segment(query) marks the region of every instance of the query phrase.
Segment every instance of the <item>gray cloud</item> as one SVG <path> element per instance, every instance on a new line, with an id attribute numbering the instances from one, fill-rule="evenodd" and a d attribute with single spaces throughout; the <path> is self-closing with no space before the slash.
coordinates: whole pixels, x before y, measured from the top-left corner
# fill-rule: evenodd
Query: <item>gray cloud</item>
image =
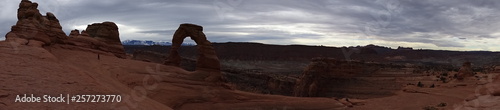
<path id="1" fill-rule="evenodd" d="M 433 49 L 454 49 L 471 50 L 486 49 L 500 51 L 500 46 L 490 44 L 499 44 L 493 39 L 499 39 L 500 31 L 500 1 L 490 0 L 385 0 L 322 0 L 307 1 L 293 0 L 202 0 L 59 0 L 43 1 L 39 0 L 31 0 L 39 3 L 43 14 L 47 11 L 54 12 L 60 20 L 66 33 L 75 28 L 84 28 L 89 24 L 96 22 L 112 21 L 120 25 L 121 39 L 158 40 L 167 41 L 180 23 L 195 23 L 205 27 L 205 31 L 210 40 L 216 42 L 239 41 L 243 42 L 254 41 L 270 41 L 265 43 L 292 44 L 298 39 L 310 39 L 303 45 L 320 45 L 343 46 L 338 44 L 365 45 L 360 39 L 366 38 L 385 46 L 420 46 Z M 16 11 L 19 1 L 10 0 L 0 4 L 2 8 L 0 20 L 0 36 L 8 32 L 11 25 L 15 24 Z M 481 43 L 470 42 L 479 40 Z M 333 42 L 323 42 L 329 39 Z M 335 39 L 342 38 L 341 42 Z"/>
<path id="2" fill-rule="evenodd" d="M 163 35 L 171 34 L 175 33 L 176 30 L 149 30 L 147 31 L 138 31 L 138 33 L 154 34 L 158 34 Z"/>

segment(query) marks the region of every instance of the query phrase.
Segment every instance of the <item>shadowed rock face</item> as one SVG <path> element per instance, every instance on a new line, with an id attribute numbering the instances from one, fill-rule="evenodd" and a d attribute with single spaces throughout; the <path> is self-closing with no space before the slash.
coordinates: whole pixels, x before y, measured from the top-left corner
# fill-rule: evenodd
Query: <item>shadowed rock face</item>
<path id="1" fill-rule="evenodd" d="M 328 86 L 345 86 L 342 81 L 351 77 L 356 73 L 361 73 L 363 69 L 361 63 L 355 62 L 350 63 L 345 61 L 341 61 L 333 59 L 315 58 L 312 62 L 304 71 L 304 72 L 297 83 L 296 87 L 294 92 L 295 96 L 304 97 L 311 97 L 326 96 L 325 92 L 329 90 Z"/>
<path id="2" fill-rule="evenodd" d="M 84 30 L 80 33 L 80 36 L 89 37 L 91 36 Z"/>
<path id="3" fill-rule="evenodd" d="M 110 52 L 114 54 L 116 56 L 120 58 L 125 58 L 126 56 L 125 52 L 120 39 L 119 36 L 118 26 L 115 23 L 111 22 L 105 22 L 101 23 L 95 23 L 91 25 L 88 25 L 88 26 L 84 32 L 86 33 L 81 32 L 83 36 L 88 36 L 86 35 L 105 43 L 101 43 L 101 45 L 94 44 L 97 49 Z"/>
<path id="4" fill-rule="evenodd" d="M 108 43 L 117 44 L 121 44 L 121 42 L 119 36 L 118 26 L 115 23 L 111 22 L 105 22 L 101 23 L 95 23 L 91 25 L 88 25 L 87 29 L 86 27 L 86 33 L 90 35 L 90 36 L 98 39 L 102 39 L 104 41 Z"/>
<path id="5" fill-rule="evenodd" d="M 304 71 L 302 75 L 296 83 L 294 91 L 294 95 L 298 97 L 344 97 L 365 99 L 366 98 L 373 98 L 389 96 L 394 95 L 394 92 L 400 89 L 400 86 L 395 86 L 387 87 L 387 85 L 399 85 L 398 83 L 390 80 L 384 81 L 377 80 L 377 78 L 384 76 L 376 76 L 378 75 L 383 75 L 376 72 L 385 66 L 390 68 L 390 66 L 382 64 L 374 63 L 368 63 L 356 61 L 349 61 L 339 60 L 328 58 L 314 58 L 311 63 Z M 384 90 L 380 90 L 380 88 L 385 88 Z"/>
<path id="6" fill-rule="evenodd" d="M 215 80 L 221 76 L 220 67 L 221 69 L 219 60 L 211 43 L 207 39 L 205 35 L 202 31 L 203 31 L 203 27 L 198 25 L 192 24 L 181 24 L 174 34 L 172 41 L 172 46 L 170 50 L 170 54 L 169 55 L 164 63 L 165 64 L 167 65 L 180 66 L 181 60 L 182 59 L 179 54 L 178 50 L 181 45 L 186 37 L 188 37 L 188 36 L 197 43 L 198 55 L 198 57 L 196 67 L 196 71 L 199 72 L 208 72 L 208 74 L 202 73 L 205 74 L 206 78 L 212 77 L 213 78 L 217 78 L 213 80 Z M 210 79 L 206 79 L 204 80 L 208 80 Z"/>
<path id="7" fill-rule="evenodd" d="M 46 16 L 42 16 L 39 12 L 37 3 L 34 3 L 28 0 L 22 0 L 20 4 L 19 3 L 18 16 L 17 14 L 18 21 L 16 25 L 12 26 L 11 30 L 6 36 L 6 40 L 13 40 L 19 38 L 25 39 L 29 41 L 40 42 L 44 45 L 49 45 L 53 43 L 58 42 L 67 38 L 66 34 L 63 31 L 58 19 L 52 13 L 48 12 Z"/>
<path id="8" fill-rule="evenodd" d="M 86 28 L 91 30 L 83 30 L 80 34 L 77 30 L 73 30 L 70 35 L 70 39 L 64 42 L 68 43 L 66 44 L 76 45 L 82 47 L 90 48 L 100 50 L 111 53 L 117 57 L 122 58 L 126 58 L 126 55 L 124 49 L 122 45 L 119 37 L 118 28 L 115 23 L 111 22 L 106 22 L 102 23 L 95 23 L 91 25 L 90 25 Z"/>

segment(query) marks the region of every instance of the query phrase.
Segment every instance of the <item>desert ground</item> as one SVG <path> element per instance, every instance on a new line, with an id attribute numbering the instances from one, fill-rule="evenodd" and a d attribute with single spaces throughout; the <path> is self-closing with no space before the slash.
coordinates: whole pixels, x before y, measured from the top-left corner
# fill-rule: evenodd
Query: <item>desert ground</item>
<path id="1" fill-rule="evenodd" d="M 109 21 L 91 24 L 84 30 L 74 30 L 68 35 L 64 32 L 56 16 L 50 12 L 42 15 L 37 8 L 38 4 L 27 0 L 22 0 L 18 8 L 17 22 L 6 36 L 6 40 L 0 42 L 0 110 L 42 109 L 47 110 L 87 109 L 154 110 L 476 110 L 491 110 L 500 109 L 500 52 L 426 50 L 406 48 L 395 49 L 373 45 L 350 47 L 336 47 L 297 45 L 278 45 L 242 42 L 213 43 L 206 39 L 211 35 L 204 35 L 202 26 L 186 23 L 180 24 L 173 37 L 171 46 L 152 46 L 122 45 L 117 24 Z M 115 102 L 69 102 L 70 95 L 121 95 L 120 101 Z M 67 95 L 65 102 L 17 102 L 19 96 L 40 97 L 45 95 L 59 96 Z M 183 41 L 188 36 L 198 44 L 194 46 L 182 46 Z"/>

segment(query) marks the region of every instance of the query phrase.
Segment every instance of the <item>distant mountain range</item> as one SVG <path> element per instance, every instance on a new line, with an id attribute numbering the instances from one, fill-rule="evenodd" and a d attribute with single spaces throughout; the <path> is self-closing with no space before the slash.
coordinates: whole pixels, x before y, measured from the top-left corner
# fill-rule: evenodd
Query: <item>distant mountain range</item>
<path id="1" fill-rule="evenodd" d="M 147 46 L 152 45 L 156 45 L 169 46 L 173 44 L 171 42 L 159 41 L 143 40 L 124 40 L 126 41 L 122 41 L 122 45 L 149 45 Z M 184 46 L 189 46 L 194 44 L 186 43 L 181 44 Z"/>

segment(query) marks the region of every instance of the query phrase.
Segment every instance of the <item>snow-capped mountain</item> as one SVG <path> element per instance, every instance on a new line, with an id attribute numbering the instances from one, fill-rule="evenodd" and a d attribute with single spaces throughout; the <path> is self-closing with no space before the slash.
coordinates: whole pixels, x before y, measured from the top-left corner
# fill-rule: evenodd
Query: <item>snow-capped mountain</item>
<path id="1" fill-rule="evenodd" d="M 163 41 L 159 41 L 143 40 L 124 40 L 126 41 L 122 41 L 122 45 L 159 45 L 168 46 L 173 44 L 170 42 Z M 184 46 L 191 45 L 193 44 L 183 43 L 182 45 Z"/>

